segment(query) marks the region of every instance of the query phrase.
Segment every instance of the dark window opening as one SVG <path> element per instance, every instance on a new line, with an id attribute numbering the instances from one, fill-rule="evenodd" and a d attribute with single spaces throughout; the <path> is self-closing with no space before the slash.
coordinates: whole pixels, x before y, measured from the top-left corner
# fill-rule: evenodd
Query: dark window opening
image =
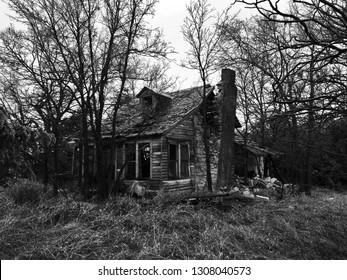
<path id="1" fill-rule="evenodd" d="M 169 179 L 174 179 L 178 178 L 178 170 L 177 166 L 178 164 L 177 157 L 178 159 L 177 152 L 177 145 L 173 144 L 169 144 Z"/>
<path id="2" fill-rule="evenodd" d="M 125 145 L 126 155 L 126 159 L 127 165 L 125 178 L 128 179 L 136 179 L 136 147 L 135 143 L 131 144 L 127 144 Z"/>
<path id="3" fill-rule="evenodd" d="M 153 101 L 151 96 L 147 97 L 145 97 L 143 98 L 145 106 L 150 109 L 152 109 L 153 105 Z"/>
<path id="4" fill-rule="evenodd" d="M 151 158 L 150 144 L 148 143 L 139 143 L 139 178 L 144 179 L 149 179 L 150 177 L 150 156 Z"/>
<path id="5" fill-rule="evenodd" d="M 181 148 L 181 169 L 180 167 L 181 174 L 181 178 L 184 178 L 189 177 L 189 152 L 188 145 L 183 145 L 182 143 Z"/>

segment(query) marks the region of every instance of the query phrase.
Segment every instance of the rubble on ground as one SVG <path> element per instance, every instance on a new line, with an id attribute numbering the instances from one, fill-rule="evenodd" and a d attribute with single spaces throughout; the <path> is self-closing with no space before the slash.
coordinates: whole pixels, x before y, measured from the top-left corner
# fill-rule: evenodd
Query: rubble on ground
<path id="1" fill-rule="evenodd" d="M 272 198 L 282 199 L 287 193 L 292 193 L 296 185 L 290 184 L 284 184 L 276 178 L 267 177 L 265 178 L 256 177 L 252 178 L 237 177 L 235 185 L 232 189 L 227 191 L 229 193 L 234 195 L 232 196 L 240 196 L 241 198 L 245 198 L 251 200 L 259 200 L 268 201 Z M 221 193 L 226 192 L 226 190 L 221 190 Z"/>
<path id="2" fill-rule="evenodd" d="M 249 204 L 258 201 L 267 202 L 274 199 L 281 199 L 289 194 L 293 194 L 298 187 L 293 184 L 284 184 L 276 178 L 269 177 L 265 178 L 256 177 L 252 178 L 237 177 L 233 188 L 222 188 L 217 192 L 212 193 L 208 192 L 195 194 L 191 196 L 189 195 L 176 201 L 178 203 L 186 202 L 194 205 L 203 202 L 207 202 L 210 204 L 214 204 L 228 207 L 235 204 L 237 202 Z"/>

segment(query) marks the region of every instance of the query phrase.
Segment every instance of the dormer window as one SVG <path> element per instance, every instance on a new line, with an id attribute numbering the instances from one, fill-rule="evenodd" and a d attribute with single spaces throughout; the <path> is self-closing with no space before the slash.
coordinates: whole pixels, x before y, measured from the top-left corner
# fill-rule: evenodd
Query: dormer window
<path id="1" fill-rule="evenodd" d="M 159 111 L 164 109 L 168 106 L 172 99 L 171 97 L 164 94 L 159 94 L 150 89 L 146 87 L 144 87 L 136 97 L 140 99 L 140 102 L 143 114 L 147 114 L 154 115 L 158 113 Z"/>
<path id="2" fill-rule="evenodd" d="M 143 97 L 144 106 L 148 109 L 151 109 L 149 110 L 153 109 L 153 101 L 152 96 L 146 96 L 148 97 Z"/>

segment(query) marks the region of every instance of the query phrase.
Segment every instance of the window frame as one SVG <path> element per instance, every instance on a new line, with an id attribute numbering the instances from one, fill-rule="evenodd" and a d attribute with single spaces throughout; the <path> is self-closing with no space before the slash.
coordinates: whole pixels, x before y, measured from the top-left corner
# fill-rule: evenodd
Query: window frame
<path id="1" fill-rule="evenodd" d="M 172 180 L 179 179 L 187 179 L 191 177 L 190 164 L 190 143 L 189 141 L 169 140 L 168 141 L 168 171 L 167 169 L 168 175 L 168 179 Z M 176 145 L 176 177 L 170 176 L 170 161 L 172 162 L 175 160 L 170 160 L 171 153 L 170 145 Z M 187 162 L 188 168 L 188 172 L 187 176 L 182 176 L 182 157 L 181 152 L 182 148 L 180 148 L 184 145 L 187 146 L 188 152 Z"/>
<path id="2" fill-rule="evenodd" d="M 136 160 L 130 161 L 135 163 L 135 177 L 133 178 L 128 178 L 128 165 L 125 169 L 123 175 L 122 173 L 122 178 L 129 180 L 151 180 L 153 177 L 153 162 L 152 158 L 153 148 L 152 140 L 146 139 L 138 141 L 135 142 L 133 141 L 126 142 L 121 145 L 118 145 L 117 148 L 122 147 L 123 152 L 122 155 L 122 162 L 124 163 L 127 157 L 127 152 L 126 145 L 135 145 L 135 159 Z M 139 148 L 140 144 L 149 144 L 150 150 L 150 177 L 140 177 L 140 150 Z M 116 153 L 116 158 L 115 160 L 117 165 L 119 163 L 117 155 L 117 151 Z M 116 168 L 117 172 L 121 166 L 117 166 Z"/>
<path id="3" fill-rule="evenodd" d="M 175 179 L 179 178 L 179 163 L 178 148 L 178 144 L 173 142 L 169 142 L 168 145 L 168 178 L 171 179 Z M 171 159 L 171 154 L 172 156 L 171 150 L 171 146 L 175 146 L 175 159 Z M 172 176 L 171 173 L 171 164 L 174 163 L 175 171 L 175 176 Z"/>
<path id="4" fill-rule="evenodd" d="M 179 170 L 180 178 L 189 178 L 190 176 L 190 148 L 189 143 L 180 143 L 179 147 L 180 158 L 179 162 L 180 162 Z M 182 146 L 187 146 L 187 152 L 188 154 L 186 159 L 183 159 L 182 154 Z M 183 161 L 187 162 L 187 174 L 188 175 L 184 176 L 182 170 L 183 172 Z"/>
<path id="5" fill-rule="evenodd" d="M 125 170 L 124 178 L 130 180 L 136 180 L 137 176 L 136 168 L 137 162 L 137 148 L 136 143 L 131 143 L 131 142 L 129 143 L 125 143 L 124 146 L 124 155 L 123 162 L 127 161 L 127 164 Z M 126 147 L 128 145 L 135 145 L 134 149 L 132 152 L 134 151 L 135 153 L 135 159 L 130 161 L 128 160 L 127 159 L 128 155 L 127 151 L 131 150 Z M 135 169 L 134 172 L 134 176 L 133 178 L 129 176 L 128 171 L 129 173 L 129 163 L 134 164 Z"/>
<path id="6" fill-rule="evenodd" d="M 136 178 L 139 179 L 146 180 L 150 180 L 152 177 L 152 145 L 150 141 L 141 141 L 136 143 L 136 148 L 137 153 L 136 162 Z M 141 151 L 140 147 L 141 145 L 146 146 L 144 145 L 149 145 L 149 177 L 143 177 L 142 172 L 143 164 L 145 164 L 140 161 Z"/>

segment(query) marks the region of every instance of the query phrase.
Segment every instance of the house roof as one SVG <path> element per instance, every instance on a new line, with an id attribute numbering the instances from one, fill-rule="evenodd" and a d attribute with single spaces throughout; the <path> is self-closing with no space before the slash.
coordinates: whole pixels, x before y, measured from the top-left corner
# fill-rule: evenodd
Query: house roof
<path id="1" fill-rule="evenodd" d="M 139 98 L 145 95 L 145 94 L 149 94 L 149 93 L 151 94 L 160 96 L 165 97 L 171 99 L 173 98 L 169 95 L 164 93 L 158 93 L 147 87 L 144 87 L 136 96 L 136 98 Z"/>
<path id="2" fill-rule="evenodd" d="M 196 111 L 202 103 L 203 97 L 203 87 L 195 87 L 170 93 L 158 94 L 146 87 L 140 91 L 137 97 L 150 93 L 166 97 L 171 100 L 165 105 L 154 112 L 145 116 L 142 112 L 141 105 L 138 100 L 134 100 L 122 108 L 118 115 L 119 122 L 117 124 L 117 128 L 116 135 L 119 137 L 135 137 L 139 135 L 142 137 L 164 134 L 172 129 L 186 117 Z M 213 94 L 214 87 L 209 87 L 207 90 L 207 96 Z M 104 137 L 108 137 L 110 129 L 106 127 L 104 133 Z"/>

